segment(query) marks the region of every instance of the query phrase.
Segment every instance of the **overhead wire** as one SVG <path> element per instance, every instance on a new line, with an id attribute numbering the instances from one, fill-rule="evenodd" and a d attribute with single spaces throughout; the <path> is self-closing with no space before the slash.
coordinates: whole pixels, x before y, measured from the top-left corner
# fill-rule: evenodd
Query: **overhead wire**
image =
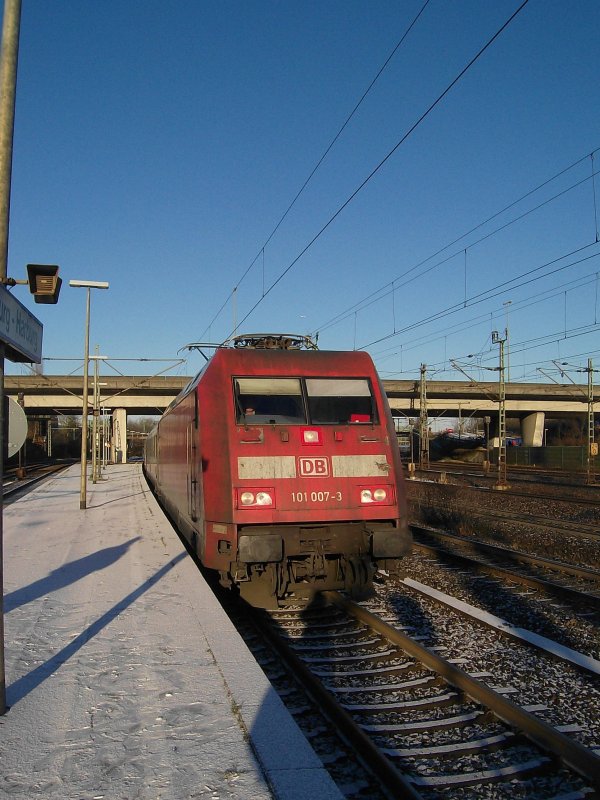
<path id="1" fill-rule="evenodd" d="M 564 294 L 565 291 L 569 292 L 598 282 L 599 272 L 591 272 L 560 285 L 549 288 L 518 301 L 512 305 L 513 311 L 520 311 Z M 445 327 L 442 332 L 434 331 L 411 340 L 403 342 L 401 346 L 404 353 L 421 345 L 437 341 L 454 333 L 459 333 L 472 328 L 475 323 L 482 322 L 491 316 L 502 313 L 504 309 L 496 308 L 496 309 L 459 322 L 450 327 Z M 373 358 L 381 360 L 386 359 L 398 354 L 396 345 L 371 353 Z M 412 327 L 420 327 L 416 323 Z M 598 321 L 595 317 L 594 324 Z M 427 320 L 422 324 L 427 324 Z"/>
<path id="2" fill-rule="evenodd" d="M 357 312 L 363 311 L 413 281 L 421 278 L 437 268 L 451 261 L 463 253 L 488 239 L 558 199 L 587 182 L 595 178 L 596 173 L 579 180 L 554 195 L 469 244 L 466 248 L 458 250 L 401 283 L 399 282 L 434 258 L 522 201 L 585 160 L 589 156 L 585 156 L 526 194 L 455 240 L 377 289 L 364 298 L 318 327 L 320 333 L 346 320 Z"/>
<path id="3" fill-rule="evenodd" d="M 238 288 L 262 254 L 264 258 L 264 251 L 284 221 L 335 144 L 381 76 L 429 4 L 430 0 L 425 0 L 422 6 L 390 53 L 385 61 L 335 135 L 292 200 L 259 250 L 209 324 L 205 329 L 201 336 L 204 336 L 218 318 Z"/>
<path id="4" fill-rule="evenodd" d="M 551 344 L 593 334 L 600 330 L 600 324 L 596 322 L 560 331 L 556 331 L 522 341 L 512 342 L 510 350 L 511 354 L 518 354 Z M 488 351 L 480 350 L 477 354 L 459 355 L 452 358 L 428 364 L 428 368 L 441 372 L 449 372 L 453 371 L 448 367 L 449 361 L 463 362 L 476 356 L 481 364 L 495 360 L 497 356 L 491 347 Z M 403 374 L 415 374 L 418 370 L 417 365 L 413 367 L 380 373 L 384 376 Z M 587 352 L 579 355 L 591 355 Z"/>
<path id="5" fill-rule="evenodd" d="M 554 332 L 522 342 L 515 342 L 511 349 L 511 355 L 532 351 L 540 347 L 545 347 L 549 344 L 568 341 L 590 335 L 600 331 L 600 325 L 597 323 L 570 329 L 565 332 Z M 402 374 L 407 374 L 414 376 L 418 371 L 418 365 L 413 367 L 390 371 L 379 371 L 382 378 L 389 379 Z M 434 372 L 438 374 L 453 372 L 454 368 L 448 367 L 448 361 L 440 361 L 427 364 L 428 372 Z M 481 352 L 477 354 L 481 364 L 497 361 L 497 353 L 491 350 L 487 353 Z M 563 356 L 563 358 L 589 357 L 600 352 L 600 350 L 585 351 L 585 352 Z M 477 363 L 467 362 L 471 355 L 457 356 L 451 360 L 458 362 L 465 363 L 472 368 L 477 368 Z M 524 368 L 533 365 L 538 366 L 548 363 L 553 363 L 551 358 L 519 365 Z M 487 369 L 484 365 L 481 369 Z"/>
<path id="6" fill-rule="evenodd" d="M 472 329 L 474 325 L 489 319 L 490 315 L 503 313 L 503 308 L 498 308 L 490 312 L 480 314 L 455 324 L 450 327 L 445 327 L 442 332 L 432 332 L 402 343 L 402 352 L 405 353 L 422 346 L 463 331 Z M 561 295 L 566 291 L 572 291 L 597 282 L 599 273 L 593 272 L 563 284 L 548 289 L 518 301 L 511 306 L 513 311 L 521 311 Z M 371 352 L 372 356 L 378 363 L 398 355 L 397 344 L 392 348 L 387 348 L 378 352 Z"/>
<path id="7" fill-rule="evenodd" d="M 356 349 L 363 350 L 381 342 L 386 341 L 430 322 L 436 321 L 467 307 L 475 305 L 498 296 L 509 290 L 513 290 L 554 274 L 568 268 L 600 256 L 600 253 L 595 253 L 582 258 L 533 278 L 516 282 L 527 277 L 539 271 L 595 246 L 596 242 L 575 249 L 570 252 L 501 283 L 489 288 L 470 298 L 465 302 L 461 301 L 451 305 L 423 319 L 405 326 L 401 329 L 361 346 Z"/>
<path id="8" fill-rule="evenodd" d="M 367 176 L 320 229 L 263 294 L 238 324 L 243 324 L 248 318 L 298 262 L 312 246 L 324 233 L 345 209 L 381 169 L 401 146 L 421 124 L 468 71 L 489 48 L 524 8 L 530 0 L 524 0 L 520 5 L 477 53 L 429 106 L 387 154 L 372 170 Z"/>

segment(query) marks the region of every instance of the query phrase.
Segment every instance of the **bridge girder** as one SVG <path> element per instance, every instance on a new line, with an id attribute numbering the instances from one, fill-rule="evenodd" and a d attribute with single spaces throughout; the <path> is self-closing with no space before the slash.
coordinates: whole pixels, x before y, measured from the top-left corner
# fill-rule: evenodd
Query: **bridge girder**
<path id="1" fill-rule="evenodd" d="M 101 380 L 99 406 L 110 411 L 123 408 L 131 415 L 160 414 L 190 381 L 190 376 L 103 376 Z M 5 393 L 15 399 L 22 393 L 26 413 L 82 414 L 83 376 L 18 375 L 5 377 Z M 543 411 L 548 416 L 557 416 L 587 413 L 587 387 L 583 385 L 514 383 L 506 385 L 506 414 L 515 417 Z M 497 382 L 477 383 L 462 381 L 427 381 L 427 408 L 430 416 L 482 416 L 491 415 L 498 410 Z M 419 412 L 419 381 L 384 380 L 383 384 L 392 409 L 399 414 L 415 417 Z M 89 402 L 91 406 L 93 395 L 93 381 L 89 383 Z M 594 412 L 600 411 L 600 399 L 594 403 Z"/>

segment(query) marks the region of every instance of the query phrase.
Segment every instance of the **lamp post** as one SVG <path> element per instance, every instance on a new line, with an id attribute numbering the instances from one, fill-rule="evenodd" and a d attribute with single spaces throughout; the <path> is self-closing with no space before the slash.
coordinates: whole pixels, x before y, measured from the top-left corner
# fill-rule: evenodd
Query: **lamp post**
<path id="1" fill-rule="evenodd" d="M 87 430 L 89 377 L 88 373 L 89 357 L 89 335 L 90 319 L 91 289 L 109 289 L 109 282 L 69 280 L 69 285 L 76 288 L 87 288 L 86 313 L 85 333 L 84 342 L 84 363 L 82 421 L 81 458 L 80 503 L 80 509 L 84 510 L 87 506 Z"/>

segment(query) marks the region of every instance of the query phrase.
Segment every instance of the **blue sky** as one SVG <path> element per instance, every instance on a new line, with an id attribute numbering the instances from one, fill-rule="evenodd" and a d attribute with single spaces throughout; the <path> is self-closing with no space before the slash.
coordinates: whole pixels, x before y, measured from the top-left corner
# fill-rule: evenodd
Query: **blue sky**
<path id="1" fill-rule="evenodd" d="M 509 324 L 510 380 L 545 380 L 544 374 L 559 376 L 553 361 L 558 359 L 575 380 L 586 380 L 574 370 L 592 356 L 600 367 L 600 175 L 600 104 L 598 98 L 600 7 L 596 0 L 531 0 L 341 211 L 345 203 L 521 4 L 516 0 L 431 0 L 273 235 L 273 231 L 337 133 L 421 9 L 425 1 L 222 2 L 138 0 L 23 0 L 14 147 L 8 275 L 22 277 L 27 263 L 59 263 L 64 284 L 57 307 L 36 306 L 23 288 L 14 291 L 44 324 L 44 354 L 49 359 L 46 372 L 81 371 L 85 292 L 68 287 L 68 279 L 108 280 L 109 292 L 93 292 L 91 342 L 124 373 L 149 374 L 165 368 L 187 342 L 224 340 L 234 331 L 317 332 L 322 349 L 368 348 L 383 377 L 413 378 L 426 362 L 429 376 L 462 379 L 451 359 L 476 379 L 493 380 L 499 352 L 489 336 Z M 200 354 L 182 352 L 187 361 L 173 371 L 192 375 L 204 363 Z"/>

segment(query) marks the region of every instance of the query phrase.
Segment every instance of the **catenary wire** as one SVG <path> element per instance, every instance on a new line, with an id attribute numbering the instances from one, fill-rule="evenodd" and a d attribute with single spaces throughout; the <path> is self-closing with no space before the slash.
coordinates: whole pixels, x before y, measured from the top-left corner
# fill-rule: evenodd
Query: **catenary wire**
<path id="1" fill-rule="evenodd" d="M 431 332 L 402 343 L 402 352 L 406 353 L 421 346 L 435 342 L 461 332 L 472 329 L 473 325 L 487 321 L 495 314 L 503 313 L 503 308 L 497 308 L 490 312 L 482 313 L 445 328 L 442 332 L 436 331 Z M 594 272 L 535 294 L 516 302 L 512 307 L 512 311 L 522 311 L 545 301 L 561 296 L 565 291 L 573 291 L 597 282 L 598 273 Z M 386 348 L 372 353 L 373 358 L 379 363 L 398 355 L 398 344 L 390 348 Z"/>
<path id="2" fill-rule="evenodd" d="M 501 232 L 507 228 L 558 199 L 587 182 L 594 179 L 597 172 L 591 175 L 579 180 L 547 199 L 504 224 L 498 227 L 476 240 L 469 243 L 466 248 L 462 248 L 423 270 L 407 278 L 419 268 L 456 243 L 532 194 L 550 182 L 546 181 L 538 188 L 529 192 L 517 201 L 491 217 L 461 237 L 425 259 L 359 301 L 350 308 L 340 313 L 322 325 L 318 327 L 320 333 L 348 319 L 358 312 L 363 311 L 412 282 L 423 277 L 437 268 L 453 260 L 461 254 Z M 587 156 L 574 163 L 571 168 L 585 160 Z M 567 170 L 563 170 L 554 177 L 562 175 Z"/>
<path id="3" fill-rule="evenodd" d="M 214 323 L 259 258 L 282 224 L 335 144 L 358 110 L 361 105 L 389 64 L 425 10 L 431 0 L 426 0 L 385 61 L 335 135 L 290 203 L 252 261 L 243 273 L 234 288 L 229 294 L 204 331 L 201 336 L 204 336 Z"/>
<path id="4" fill-rule="evenodd" d="M 357 349 L 363 350 L 419 327 L 430 322 L 436 321 L 465 308 L 494 298 L 504 293 L 509 289 L 513 290 L 599 256 L 600 253 L 594 253 L 567 264 L 534 277 L 528 277 L 546 268 L 595 246 L 596 242 L 583 246 L 510 279 L 487 289 L 472 297 L 454 304 L 423 319 L 408 325 L 401 329 L 361 346 Z"/>
<path id="5" fill-rule="evenodd" d="M 595 323 L 587 325 L 546 334 L 519 342 L 514 342 L 511 346 L 511 354 L 514 355 L 543 347 L 554 342 L 559 342 L 587 336 L 600 330 L 600 324 Z M 452 361 L 467 363 L 471 367 L 476 366 L 468 360 L 476 357 L 480 359 L 480 363 L 489 362 L 497 359 L 497 355 L 491 349 L 487 351 L 481 350 L 478 354 L 460 355 L 452 357 Z M 437 373 L 450 372 L 454 370 L 448 368 L 449 359 L 427 364 L 427 368 Z M 399 370 L 388 371 L 384 375 L 413 374 L 418 371 L 418 366 Z M 565 357 L 574 358 L 581 356 L 588 356 L 594 353 L 587 351 L 583 353 L 575 354 Z M 539 361 L 520 366 L 540 365 Z M 553 363 L 551 359 L 545 359 L 541 363 Z"/>
<path id="6" fill-rule="evenodd" d="M 540 347 L 545 347 L 549 344 L 567 341 L 589 335 L 600 330 L 600 325 L 596 323 L 583 328 L 574 328 L 559 332 L 555 332 L 521 342 L 515 342 L 511 350 L 511 355 L 532 351 Z M 428 373 L 444 374 L 454 370 L 448 367 L 448 360 L 426 364 Z M 415 365 L 401 370 L 391 370 L 380 373 L 383 378 L 405 374 L 414 375 L 419 372 L 419 366 Z M 569 355 L 560 358 L 589 357 L 599 351 L 587 351 Z M 541 361 L 530 362 L 519 366 L 524 367 L 549 363 L 553 363 L 553 359 L 546 359 Z M 487 362 L 497 359 L 497 353 L 493 355 L 491 350 L 486 356 Z M 452 360 L 465 362 L 470 356 L 455 356 Z M 468 363 L 469 368 L 477 368 L 477 364 Z M 484 353 L 480 353 L 478 356 L 483 360 Z"/>
<path id="7" fill-rule="evenodd" d="M 435 100 L 430 105 L 380 162 L 375 167 L 305 246 L 301 251 L 281 273 L 241 320 L 238 324 L 242 325 L 270 293 L 292 269 L 311 247 L 324 233 L 344 210 L 379 171 L 410 136 L 479 59 L 525 7 L 530 0 L 524 0 L 515 11 L 458 74 Z M 228 336 L 234 335 L 233 330 Z"/>

